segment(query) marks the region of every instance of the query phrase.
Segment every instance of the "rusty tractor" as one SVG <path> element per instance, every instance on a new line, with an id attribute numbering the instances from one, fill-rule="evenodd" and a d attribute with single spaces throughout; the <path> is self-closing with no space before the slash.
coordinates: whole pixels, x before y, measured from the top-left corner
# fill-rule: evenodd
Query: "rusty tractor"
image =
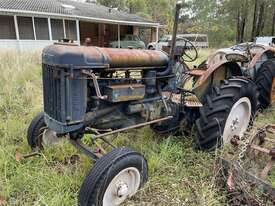
<path id="1" fill-rule="evenodd" d="M 129 197 L 133 196 L 146 181 L 148 166 L 146 160 L 143 155 L 129 148 L 117 148 L 108 137 L 119 133 L 149 125 L 157 133 L 162 134 L 181 131 L 188 132 L 191 126 L 196 124 L 197 132 L 196 142 L 199 148 L 206 150 L 212 150 L 219 146 L 229 143 L 234 136 L 242 136 L 246 130 L 258 107 L 258 99 L 262 107 L 266 107 L 274 101 L 275 52 L 274 48 L 251 44 L 238 45 L 228 49 L 219 50 L 197 67 L 190 69 L 185 62 L 194 61 L 197 56 L 196 48 L 189 41 L 185 40 L 185 45 L 177 45 L 176 40 L 177 26 L 181 5 L 177 3 L 173 35 L 168 54 L 164 51 L 105 48 L 101 48 L 89 46 L 81 46 L 65 41 L 56 43 L 45 48 L 42 55 L 42 67 L 44 106 L 44 111 L 38 114 L 32 121 L 29 127 L 27 136 L 29 145 L 34 149 L 39 150 L 46 144 L 66 136 L 71 143 L 89 157 L 94 163 L 81 186 L 79 193 L 79 205 L 111 206 L 121 204 Z M 95 151 L 87 147 L 81 141 L 84 135 L 90 135 L 92 143 L 96 144 L 99 149 Z M 106 146 L 113 148 L 110 152 L 106 152 Z M 103 141 L 103 146 L 98 144 L 98 140 Z"/>

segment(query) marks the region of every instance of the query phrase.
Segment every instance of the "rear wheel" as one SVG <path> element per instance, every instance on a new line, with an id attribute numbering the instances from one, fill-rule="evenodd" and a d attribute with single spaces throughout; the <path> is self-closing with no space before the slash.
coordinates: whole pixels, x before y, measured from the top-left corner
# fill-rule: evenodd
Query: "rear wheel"
<path id="1" fill-rule="evenodd" d="M 275 59 L 270 59 L 263 63 L 257 73 L 256 80 L 256 84 L 258 88 L 259 92 L 259 98 L 260 106 L 263 108 L 267 108 L 272 102 L 272 87 L 275 86 L 274 84 L 273 86 L 273 80 L 275 77 Z"/>
<path id="2" fill-rule="evenodd" d="M 128 148 L 116 148 L 102 157 L 97 161 L 84 180 L 79 193 L 79 205 L 82 206 L 112 206 L 119 205 L 123 202 L 129 197 L 133 196 L 138 190 L 147 180 L 147 163 L 144 157 L 139 153 L 132 150 Z"/>
<path id="3" fill-rule="evenodd" d="M 257 86 L 251 81 L 246 79 L 240 78 L 232 78 L 223 81 L 220 86 L 213 87 L 211 94 L 206 95 L 206 101 L 204 105 L 200 111 L 200 118 L 196 121 L 197 131 L 197 143 L 201 149 L 209 150 L 213 150 L 218 146 L 229 143 L 232 138 L 236 135 L 241 137 L 247 129 L 249 125 L 251 119 L 255 113 L 257 108 Z"/>

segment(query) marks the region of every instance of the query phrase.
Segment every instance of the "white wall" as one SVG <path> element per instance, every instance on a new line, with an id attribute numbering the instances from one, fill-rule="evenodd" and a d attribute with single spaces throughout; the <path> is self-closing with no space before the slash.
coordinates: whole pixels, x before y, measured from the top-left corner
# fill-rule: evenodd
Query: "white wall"
<path id="1" fill-rule="evenodd" d="M 40 50 L 47 46 L 54 43 L 52 42 L 54 41 L 46 40 L 41 41 L 37 40 L 0 40 L 0 49 L 10 49 L 27 50 Z"/>
<path id="2" fill-rule="evenodd" d="M 0 38 L 0 49 L 9 49 L 26 50 L 41 50 L 47 46 L 52 44 L 57 41 L 43 40 L 1 40 Z M 76 41 L 75 43 L 77 43 Z"/>

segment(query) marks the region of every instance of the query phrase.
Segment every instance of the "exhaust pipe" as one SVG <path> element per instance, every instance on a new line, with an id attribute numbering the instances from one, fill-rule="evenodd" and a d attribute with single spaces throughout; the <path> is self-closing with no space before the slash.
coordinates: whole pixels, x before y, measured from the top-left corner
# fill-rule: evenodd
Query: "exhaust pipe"
<path id="1" fill-rule="evenodd" d="M 180 10 L 181 10 L 183 2 L 182 1 L 178 1 L 176 5 L 175 15 L 174 20 L 173 31 L 171 45 L 171 49 L 170 53 L 169 62 L 167 69 L 161 72 L 157 72 L 157 76 L 164 76 L 168 75 L 172 72 L 172 68 L 174 63 L 175 50 L 176 42 L 176 38 L 178 26 Z"/>

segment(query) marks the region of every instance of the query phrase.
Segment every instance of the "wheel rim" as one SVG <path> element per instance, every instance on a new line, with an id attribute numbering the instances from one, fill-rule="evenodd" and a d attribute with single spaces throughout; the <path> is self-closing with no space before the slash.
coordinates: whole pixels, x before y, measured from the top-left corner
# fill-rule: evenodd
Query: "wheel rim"
<path id="1" fill-rule="evenodd" d="M 129 197 L 133 196 L 137 191 L 140 185 L 141 178 L 140 173 L 138 169 L 133 167 L 129 167 L 119 172 L 112 180 L 108 186 L 104 194 L 103 201 L 103 206 L 112 206 L 121 204 L 123 202 Z"/>
<path id="2" fill-rule="evenodd" d="M 223 138 L 223 144 L 228 144 L 233 137 L 237 136 L 241 137 L 247 129 L 250 120 L 251 114 L 251 104 L 250 100 L 246 97 L 243 97 L 238 100 L 232 107 L 225 124 L 223 135 L 222 140 Z"/>
<path id="3" fill-rule="evenodd" d="M 35 147 L 40 150 L 43 150 L 43 136 L 46 129 L 47 131 L 47 127 L 45 124 L 45 126 L 40 128 L 39 131 L 39 135 L 38 133 L 37 138 L 36 136 L 34 140 L 35 144 Z"/>
<path id="4" fill-rule="evenodd" d="M 48 128 L 43 131 L 42 139 L 41 141 L 43 145 L 49 145 L 47 146 L 53 145 L 57 143 L 58 143 L 61 138 L 58 138 L 56 132 Z"/>

